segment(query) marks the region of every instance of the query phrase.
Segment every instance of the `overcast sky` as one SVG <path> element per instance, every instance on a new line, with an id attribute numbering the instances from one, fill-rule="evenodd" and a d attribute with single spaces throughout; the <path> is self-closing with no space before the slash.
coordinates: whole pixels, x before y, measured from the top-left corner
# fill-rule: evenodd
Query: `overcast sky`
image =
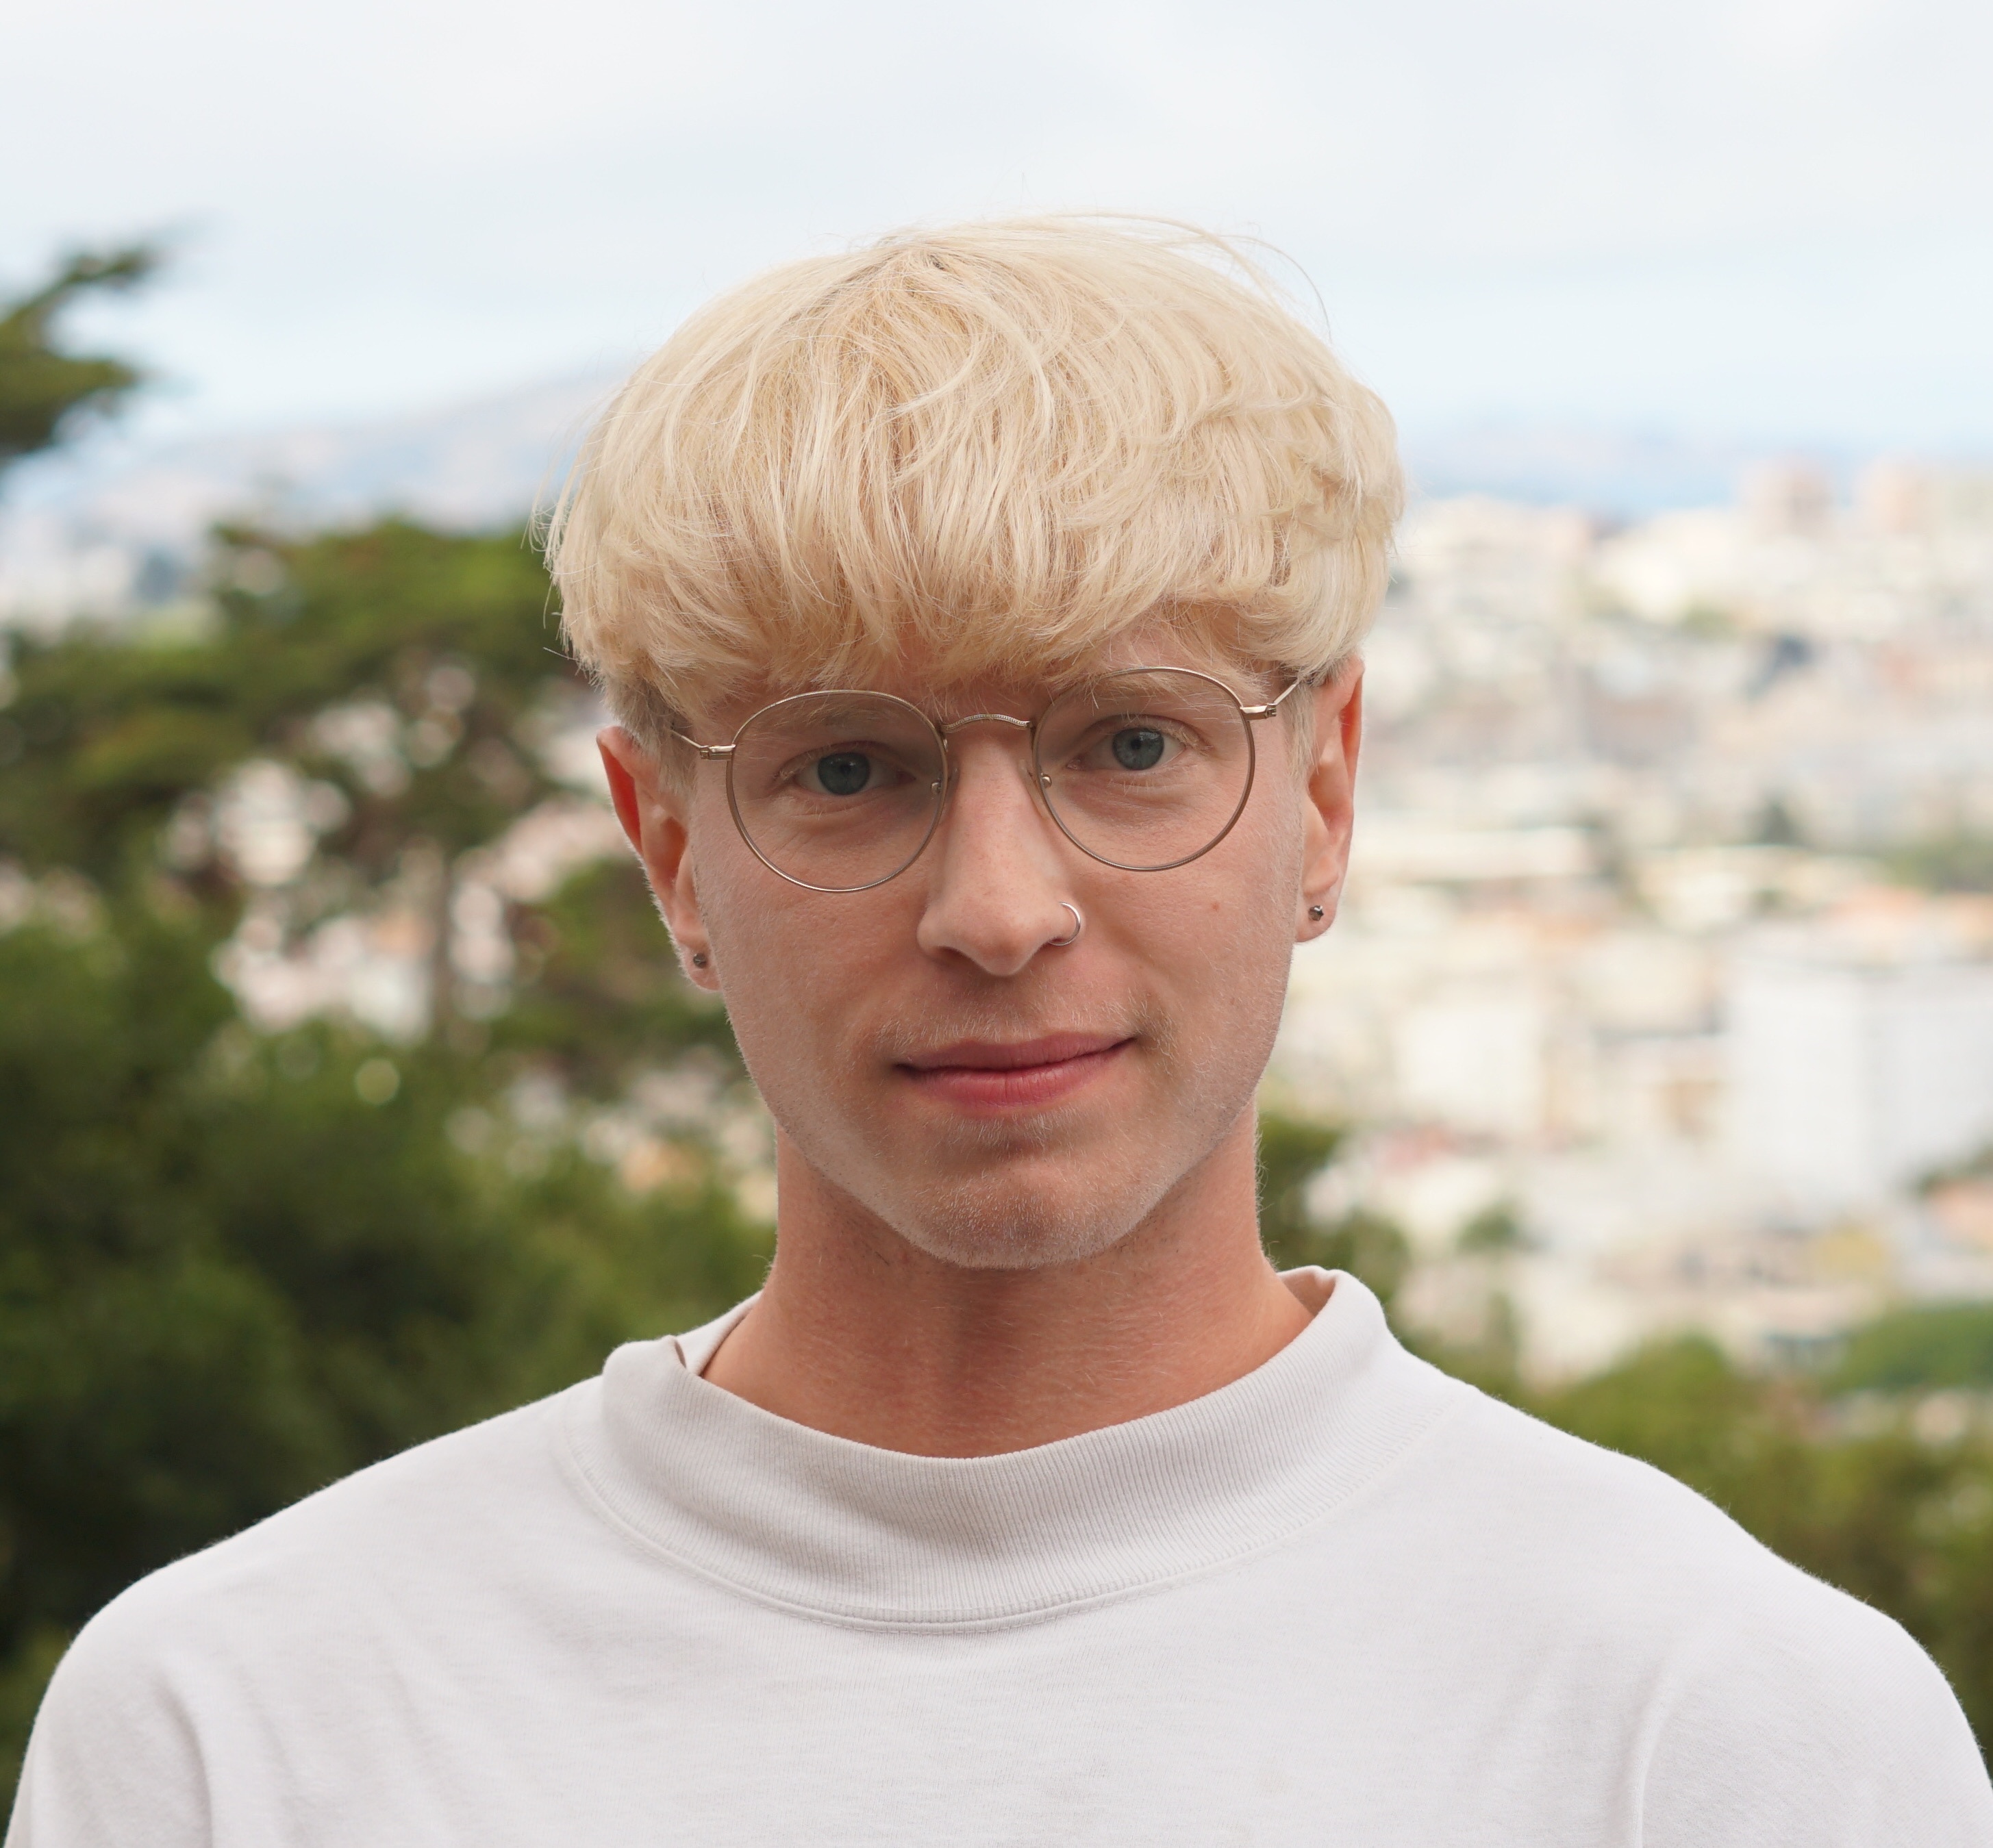
<path id="1" fill-rule="evenodd" d="M 145 354 L 169 382 L 147 417 L 159 434 L 412 409 L 630 361 L 704 295 L 756 268 L 904 223 L 1020 207 L 1109 207 L 1182 215 L 1272 240 L 1314 278 L 1343 350 L 1417 431 L 1507 419 L 1749 441 L 1993 450 L 1993 9 L 1984 0 L 1018 0 L 1010 5 L 663 0 L 353 0 L 308 7 L 223 0 L 0 0 L 0 278 L 26 282 L 60 246 L 168 230 L 182 240 L 173 274 L 140 303 L 93 316 L 87 331 Z"/>

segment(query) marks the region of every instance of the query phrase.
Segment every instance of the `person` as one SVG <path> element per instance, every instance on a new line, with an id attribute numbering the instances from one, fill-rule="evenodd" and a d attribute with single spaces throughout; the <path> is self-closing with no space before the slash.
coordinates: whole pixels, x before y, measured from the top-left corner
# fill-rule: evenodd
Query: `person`
<path id="1" fill-rule="evenodd" d="M 1361 639 L 1384 586 L 1400 480 L 1386 411 L 1225 245 L 1165 227 L 1055 219 L 912 233 L 764 276 L 695 316 L 628 384 L 593 432 L 549 546 L 569 634 L 619 721 L 601 740 L 611 793 L 691 981 L 722 997 L 777 1133 L 778 1246 L 763 1290 L 709 1327 L 618 1350 L 597 1379 L 367 1470 L 128 1590 L 75 1643 L 39 1716 L 9 1839 L 18 1848 L 382 1848 L 382 1844 L 1315 1843 L 1369 1848 L 1993 1844 L 1993 1797 L 1967 1725 L 1936 1667 L 1892 1622 L 1776 1559 L 1685 1488 L 1487 1399 L 1409 1354 L 1354 1276 L 1271 1269 L 1256 1228 L 1254 1092 L 1275 1037 L 1292 946 L 1330 927 L 1345 872 L 1360 731 Z"/>

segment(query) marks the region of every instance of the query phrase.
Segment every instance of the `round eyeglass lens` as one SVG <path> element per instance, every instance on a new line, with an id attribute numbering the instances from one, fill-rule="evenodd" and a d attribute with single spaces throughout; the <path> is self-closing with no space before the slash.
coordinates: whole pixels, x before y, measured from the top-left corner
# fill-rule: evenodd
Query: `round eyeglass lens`
<path id="1" fill-rule="evenodd" d="M 881 883 L 903 870 L 922 849 L 938 819 L 945 788 L 945 760 L 940 739 L 928 719 L 911 705 L 885 694 L 808 693 L 778 702 L 755 715 L 737 736 L 729 767 L 729 794 L 740 831 L 752 849 L 773 869 L 798 883 L 825 890 L 856 890 Z"/>
<path id="2" fill-rule="evenodd" d="M 1036 750 L 1041 784 L 1052 815 L 1077 845 L 1109 864 L 1130 870 L 1162 870 L 1198 857 L 1229 832 L 1249 791 L 1255 754 L 1249 723 L 1230 689 L 1208 676 L 1182 669 L 1143 669 L 1104 677 L 1065 694 L 1047 710 L 1038 726 Z"/>

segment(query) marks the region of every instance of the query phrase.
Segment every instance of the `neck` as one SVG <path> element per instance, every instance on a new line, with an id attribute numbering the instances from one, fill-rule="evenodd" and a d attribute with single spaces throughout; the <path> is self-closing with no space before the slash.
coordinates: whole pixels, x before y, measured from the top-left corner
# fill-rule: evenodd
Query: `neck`
<path id="1" fill-rule="evenodd" d="M 911 1246 L 809 1167 L 785 1138 L 778 1147 L 781 1207 L 777 1258 L 755 1307 L 726 1338 L 706 1371 L 709 1382 L 790 1421 L 877 1447 L 931 1457 L 971 1457 L 1021 1450 L 1154 1413 L 1213 1392 L 1264 1364 L 1306 1325 L 1309 1314 L 1266 1262 L 1256 1231 L 1255 1126 L 1249 1113 L 1149 1217 L 1109 1250 L 1082 1261 L 1033 1269 L 980 1270 L 945 1262 Z"/>

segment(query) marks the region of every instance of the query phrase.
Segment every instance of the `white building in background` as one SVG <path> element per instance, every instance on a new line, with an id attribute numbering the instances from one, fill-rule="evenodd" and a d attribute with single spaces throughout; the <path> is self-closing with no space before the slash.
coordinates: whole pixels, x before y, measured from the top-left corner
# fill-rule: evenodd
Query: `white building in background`
<path id="1" fill-rule="evenodd" d="M 1409 1004 L 1395 1020 L 1392 1047 L 1397 1105 L 1415 1119 L 1444 1123 L 1468 1132 L 1518 1141 L 1540 1133 L 1545 1119 L 1547 1019 L 1543 1000 L 1527 987 L 1485 978 L 1458 982 Z"/>
<path id="2" fill-rule="evenodd" d="M 1462 1341 L 1505 1317 L 1528 1367 L 1546 1377 L 1584 1373 L 1643 1341 L 1699 1329 L 1749 1361 L 1821 1354 L 1847 1329 L 1905 1296 L 1993 1293 L 1993 1238 L 1964 1235 L 1911 1196 L 1920 1177 L 1993 1141 L 1993 901 L 1880 885 L 1875 862 L 1763 845 L 1663 847 L 1604 859 L 1606 841 L 1585 828 L 1448 826 L 1441 815 L 1384 812 L 1362 827 L 1337 927 L 1298 950 L 1268 1097 L 1277 1106 L 1355 1122 L 1361 1130 L 1310 1196 L 1325 1218 L 1359 1205 L 1392 1219 L 1408 1233 L 1417 1261 L 1399 1308 L 1414 1324 Z M 1499 1252 L 1461 1241 L 1470 1222 L 1497 1208 L 1512 1218 L 1522 1243 Z"/>
<path id="3" fill-rule="evenodd" d="M 1732 1136 L 1738 1158 L 1807 1214 L 1872 1209 L 1930 1170 L 1969 1156 L 1993 1139 L 1993 961 L 1940 944 L 1860 943 L 1832 930 L 1796 928 L 1766 934 L 1741 947 L 1731 965 L 1725 1039 Z"/>

